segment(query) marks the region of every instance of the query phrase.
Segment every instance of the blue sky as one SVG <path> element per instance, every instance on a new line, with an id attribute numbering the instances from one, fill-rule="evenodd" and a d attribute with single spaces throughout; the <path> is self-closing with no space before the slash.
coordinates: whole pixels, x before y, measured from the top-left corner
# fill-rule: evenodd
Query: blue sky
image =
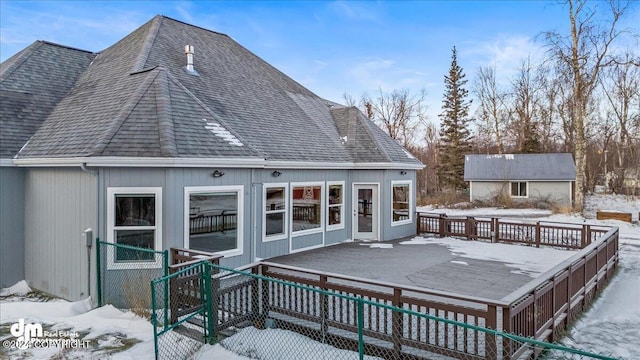
<path id="1" fill-rule="evenodd" d="M 541 32 L 551 30 L 566 32 L 568 25 L 565 7 L 550 1 L 371 1 L 364 2 L 348 1 L 263 1 L 212 2 L 208 1 L 109 1 L 101 2 L 61 1 L 14 1 L 0 0 L 0 57 L 2 61 L 37 40 L 45 40 L 97 52 L 109 46 L 158 14 L 227 34 L 253 52 L 322 97 L 343 103 L 342 94 L 347 93 L 358 99 L 363 93 L 375 95 L 380 87 L 385 91 L 406 88 L 416 93 L 423 87 L 426 91 L 430 117 L 435 122 L 440 111 L 444 77 L 450 65 L 451 49 L 455 44 L 458 50 L 458 60 L 470 80 L 480 65 L 495 64 L 498 76 L 505 79 L 513 73 L 523 58 L 540 59 L 544 54 Z M 640 23 L 640 7 L 636 6 L 626 19 L 626 25 L 637 29 Z"/>

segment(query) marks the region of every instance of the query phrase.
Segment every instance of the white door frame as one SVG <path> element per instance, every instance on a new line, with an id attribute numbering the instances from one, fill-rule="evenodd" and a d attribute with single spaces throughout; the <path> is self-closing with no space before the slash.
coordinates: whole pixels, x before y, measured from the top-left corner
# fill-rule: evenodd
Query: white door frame
<path id="1" fill-rule="evenodd" d="M 354 182 L 352 185 L 352 239 L 355 240 L 357 239 L 356 235 L 358 235 L 358 195 L 357 188 L 369 188 L 373 190 L 373 200 L 375 203 L 371 210 L 375 210 L 372 214 L 372 235 L 370 239 L 359 237 L 357 238 L 361 239 L 381 241 L 380 222 L 381 217 L 380 214 L 381 210 L 380 197 L 380 183 L 374 182 Z"/>

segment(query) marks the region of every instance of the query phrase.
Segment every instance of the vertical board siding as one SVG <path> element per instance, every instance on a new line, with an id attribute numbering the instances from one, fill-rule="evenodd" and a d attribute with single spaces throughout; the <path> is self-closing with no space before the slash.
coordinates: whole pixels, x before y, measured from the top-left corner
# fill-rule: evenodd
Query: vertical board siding
<path id="1" fill-rule="evenodd" d="M 0 288 L 8 287 L 25 278 L 24 267 L 24 252 L 25 248 L 24 235 L 24 217 L 25 213 L 24 208 L 24 169 L 13 167 L 0 167 L 0 278 Z"/>
<path id="2" fill-rule="evenodd" d="M 110 187 L 162 187 L 163 206 L 162 227 L 163 238 L 162 243 L 163 249 L 168 249 L 172 247 L 184 248 L 184 213 L 185 209 L 184 188 L 191 186 L 217 186 L 244 185 L 244 198 L 243 209 L 244 213 L 243 244 L 243 254 L 238 256 L 226 257 L 221 260 L 221 265 L 228 267 L 237 267 L 251 262 L 253 248 L 251 244 L 252 229 L 251 204 L 251 169 L 201 168 L 104 168 L 104 189 L 100 190 L 106 194 L 106 189 Z M 212 174 L 214 170 L 220 170 L 225 173 L 223 177 L 214 178 Z M 101 217 L 106 225 L 106 214 Z M 103 203 L 106 210 L 106 202 Z M 103 235 L 106 240 L 106 234 Z"/>
<path id="3" fill-rule="evenodd" d="M 89 272 L 87 253 L 83 231 L 88 228 L 96 229 L 96 179 L 93 175 L 86 173 L 79 169 L 27 169 L 25 177 L 25 278 L 35 288 L 72 301 L 81 299 L 89 295 L 87 287 L 88 276 L 95 277 L 95 262 L 92 258 L 92 268 Z"/>
<path id="4" fill-rule="evenodd" d="M 188 186 L 211 186 L 244 185 L 244 233 L 243 254 L 239 256 L 226 257 L 221 260 L 221 265 L 229 267 L 241 266 L 253 262 L 254 258 L 265 259 L 288 254 L 290 246 L 291 233 L 287 239 L 263 242 L 262 226 L 263 216 L 263 185 L 270 183 L 321 182 L 325 183 L 325 191 L 322 198 L 326 214 L 326 181 L 344 181 L 344 228 L 327 231 L 323 233 L 293 238 L 293 250 L 309 246 L 321 245 L 323 236 L 325 245 L 337 244 L 351 238 L 353 218 L 352 209 L 352 186 L 353 182 L 366 183 L 378 183 L 380 187 L 380 235 L 382 240 L 391 240 L 415 234 L 415 223 L 391 227 L 391 180 L 412 180 L 412 196 L 415 197 L 415 171 L 408 170 L 403 176 L 399 170 L 316 170 L 294 169 L 237 169 L 212 167 L 208 168 L 105 168 L 101 170 L 104 174 L 101 186 L 101 211 L 100 218 L 106 225 L 106 188 L 111 187 L 163 187 L 163 248 L 184 247 L 184 188 Z M 224 176 L 215 178 L 211 175 L 214 170 L 224 171 Z M 275 170 L 280 172 L 279 176 L 272 176 Z M 410 211 L 415 212 L 415 200 Z M 291 217 L 290 208 L 286 216 Z M 106 239 L 106 234 L 102 233 L 101 237 Z"/>

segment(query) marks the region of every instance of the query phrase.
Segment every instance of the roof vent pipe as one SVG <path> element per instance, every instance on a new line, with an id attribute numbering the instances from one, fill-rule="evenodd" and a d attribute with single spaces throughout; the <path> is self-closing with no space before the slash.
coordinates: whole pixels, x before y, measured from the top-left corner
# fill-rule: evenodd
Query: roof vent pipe
<path id="1" fill-rule="evenodd" d="M 192 45 L 186 45 L 185 48 L 185 53 L 187 56 L 187 62 L 186 69 L 191 72 L 195 71 L 194 68 L 193 58 L 194 52 L 194 46 Z"/>

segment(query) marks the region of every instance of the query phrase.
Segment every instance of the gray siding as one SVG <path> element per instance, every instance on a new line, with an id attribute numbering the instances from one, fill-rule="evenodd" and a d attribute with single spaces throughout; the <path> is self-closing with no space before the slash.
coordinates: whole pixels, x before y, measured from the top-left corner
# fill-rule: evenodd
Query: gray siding
<path id="1" fill-rule="evenodd" d="M 100 237 L 106 240 L 106 195 L 108 187 L 162 187 L 163 205 L 162 229 L 163 233 L 163 248 L 184 247 L 184 188 L 188 186 L 213 186 L 244 185 L 243 255 L 226 257 L 222 261 L 222 266 L 235 267 L 250 263 L 256 258 L 265 259 L 288 254 L 290 247 L 294 250 L 310 247 L 335 244 L 352 238 L 352 186 L 353 182 L 364 183 L 378 183 L 380 192 L 380 236 L 383 241 L 415 235 L 415 220 L 409 224 L 391 227 L 391 184 L 393 180 L 412 180 L 412 194 L 415 198 L 415 171 L 409 171 L 403 175 L 397 170 L 310 170 L 278 169 L 281 174 L 277 177 L 272 176 L 274 169 L 217 169 L 225 172 L 223 177 L 214 178 L 211 174 L 216 169 L 186 168 L 155 169 L 150 168 L 106 168 L 101 170 L 100 212 L 101 226 Z M 326 181 L 344 181 L 344 228 L 313 234 L 290 237 L 286 239 L 263 242 L 263 184 L 276 183 L 322 182 L 325 188 L 322 201 L 326 202 Z M 412 213 L 415 213 L 415 199 L 412 204 Z"/>
<path id="2" fill-rule="evenodd" d="M 25 279 L 24 266 L 24 214 L 24 170 L 16 167 L 8 167 L 0 166 L 0 288 L 7 287 L 12 285 L 21 280 Z"/>
<path id="3" fill-rule="evenodd" d="M 250 216 L 251 169 L 219 169 L 225 172 L 224 176 L 217 178 L 211 177 L 214 169 L 184 168 L 159 169 L 155 168 L 106 168 L 102 170 L 103 176 L 103 188 L 101 192 L 101 213 L 100 217 L 103 224 L 101 236 L 106 242 L 107 217 L 106 212 L 107 203 L 106 199 L 107 187 L 162 187 L 163 202 L 162 207 L 162 238 L 163 249 L 168 249 L 172 247 L 184 248 L 184 188 L 190 186 L 211 186 L 244 185 L 244 207 L 243 252 L 242 256 L 226 257 L 221 261 L 223 266 L 234 267 L 250 263 L 252 259 Z"/>
<path id="4" fill-rule="evenodd" d="M 27 169 L 25 176 L 25 216 L 29 225 L 25 227 L 25 273 L 27 282 L 35 288 L 72 301 L 81 299 L 89 295 L 87 284 L 90 275 L 92 282 L 95 278 L 95 257 L 91 261 L 91 268 L 89 272 L 88 257 L 83 232 L 87 228 L 96 228 L 96 177 L 77 169 L 56 168 L 58 169 Z M 91 295 L 96 292 L 92 288 Z"/>
<path id="5" fill-rule="evenodd" d="M 536 201 L 541 200 L 553 202 L 559 204 L 571 205 L 571 182 L 567 181 L 528 181 L 528 198 L 514 198 L 513 201 Z M 491 201 L 502 192 L 507 195 L 510 194 L 510 182 L 496 181 L 498 182 L 471 181 L 471 201 Z"/>

